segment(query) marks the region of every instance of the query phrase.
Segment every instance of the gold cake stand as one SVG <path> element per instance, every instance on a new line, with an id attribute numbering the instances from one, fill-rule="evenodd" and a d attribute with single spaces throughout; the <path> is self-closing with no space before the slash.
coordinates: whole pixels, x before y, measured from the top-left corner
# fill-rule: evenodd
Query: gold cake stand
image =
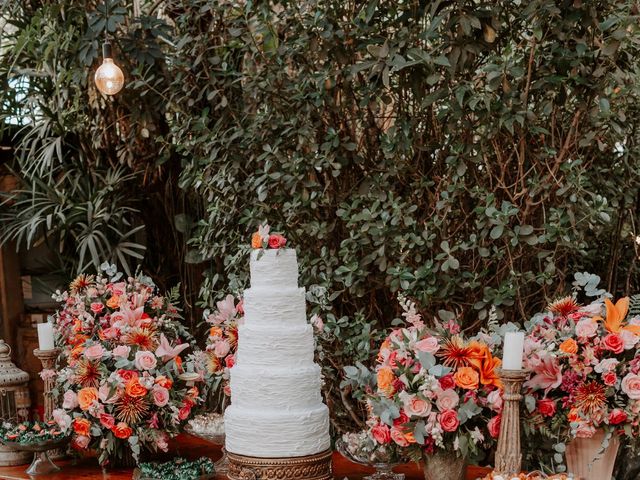
<path id="1" fill-rule="evenodd" d="M 301 457 L 277 458 L 262 458 L 245 456 L 228 452 L 229 465 L 227 473 L 229 480 L 332 480 L 332 451 L 328 450 L 322 453 Z"/>

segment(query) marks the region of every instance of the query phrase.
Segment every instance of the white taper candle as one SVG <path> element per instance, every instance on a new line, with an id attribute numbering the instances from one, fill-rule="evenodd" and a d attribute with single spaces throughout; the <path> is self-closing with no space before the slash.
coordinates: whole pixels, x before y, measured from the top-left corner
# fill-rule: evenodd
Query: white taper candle
<path id="1" fill-rule="evenodd" d="M 505 335 L 503 354 L 502 369 L 507 370 L 522 370 L 523 363 L 524 343 L 524 332 L 507 332 Z"/>
<path id="2" fill-rule="evenodd" d="M 40 350 L 53 350 L 55 347 L 54 343 L 54 339 L 53 324 L 47 321 L 47 322 L 37 324 L 39 347 Z"/>

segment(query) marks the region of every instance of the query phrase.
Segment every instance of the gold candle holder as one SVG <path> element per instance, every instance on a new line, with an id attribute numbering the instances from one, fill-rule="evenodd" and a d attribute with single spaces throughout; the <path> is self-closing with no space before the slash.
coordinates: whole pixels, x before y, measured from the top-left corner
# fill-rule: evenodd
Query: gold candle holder
<path id="1" fill-rule="evenodd" d="M 503 384 L 503 408 L 497 449 L 495 457 L 495 473 L 506 475 L 518 475 L 521 471 L 522 459 L 520 429 L 520 403 L 522 399 L 521 390 L 523 382 L 527 377 L 529 372 L 525 370 L 506 370 L 500 369 L 498 374 Z"/>
<path id="2" fill-rule="evenodd" d="M 53 393 L 55 382 L 55 376 L 46 375 L 42 375 L 44 384 L 44 411 L 43 420 L 48 421 L 52 420 L 52 415 L 53 411 L 56 407 L 56 400 Z M 60 349 L 55 348 L 51 350 L 45 350 L 35 349 L 33 352 L 36 357 L 41 361 L 43 368 L 42 372 L 46 372 L 49 370 L 54 371 L 55 363 L 60 353 Z"/>

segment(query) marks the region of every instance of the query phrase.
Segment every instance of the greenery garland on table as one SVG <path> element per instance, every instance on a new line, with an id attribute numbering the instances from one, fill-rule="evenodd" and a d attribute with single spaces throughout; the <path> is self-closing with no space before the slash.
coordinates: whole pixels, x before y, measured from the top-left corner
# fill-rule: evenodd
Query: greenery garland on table
<path id="1" fill-rule="evenodd" d="M 18 443 L 22 445 L 27 445 L 36 444 L 51 440 L 56 440 L 64 438 L 68 433 L 61 429 L 56 422 L 42 422 L 36 421 L 34 422 L 25 422 L 15 425 L 7 423 L 3 424 L 0 428 L 0 440 L 4 443 Z"/>
<path id="2" fill-rule="evenodd" d="M 193 461 L 178 457 L 170 461 L 162 463 L 154 462 L 141 463 L 139 466 L 139 475 L 134 478 L 141 479 L 181 480 L 193 480 L 212 477 L 215 472 L 214 462 L 205 456 Z"/>

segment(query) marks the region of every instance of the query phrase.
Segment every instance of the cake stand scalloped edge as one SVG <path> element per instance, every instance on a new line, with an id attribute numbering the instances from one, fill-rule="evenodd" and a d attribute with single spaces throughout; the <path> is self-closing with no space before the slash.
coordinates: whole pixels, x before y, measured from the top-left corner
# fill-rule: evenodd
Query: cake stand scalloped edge
<path id="1" fill-rule="evenodd" d="M 227 452 L 229 461 L 229 469 L 227 473 L 229 480 L 333 480 L 332 465 L 332 451 L 328 450 L 317 454 L 300 457 L 274 458 L 251 457 Z"/>

